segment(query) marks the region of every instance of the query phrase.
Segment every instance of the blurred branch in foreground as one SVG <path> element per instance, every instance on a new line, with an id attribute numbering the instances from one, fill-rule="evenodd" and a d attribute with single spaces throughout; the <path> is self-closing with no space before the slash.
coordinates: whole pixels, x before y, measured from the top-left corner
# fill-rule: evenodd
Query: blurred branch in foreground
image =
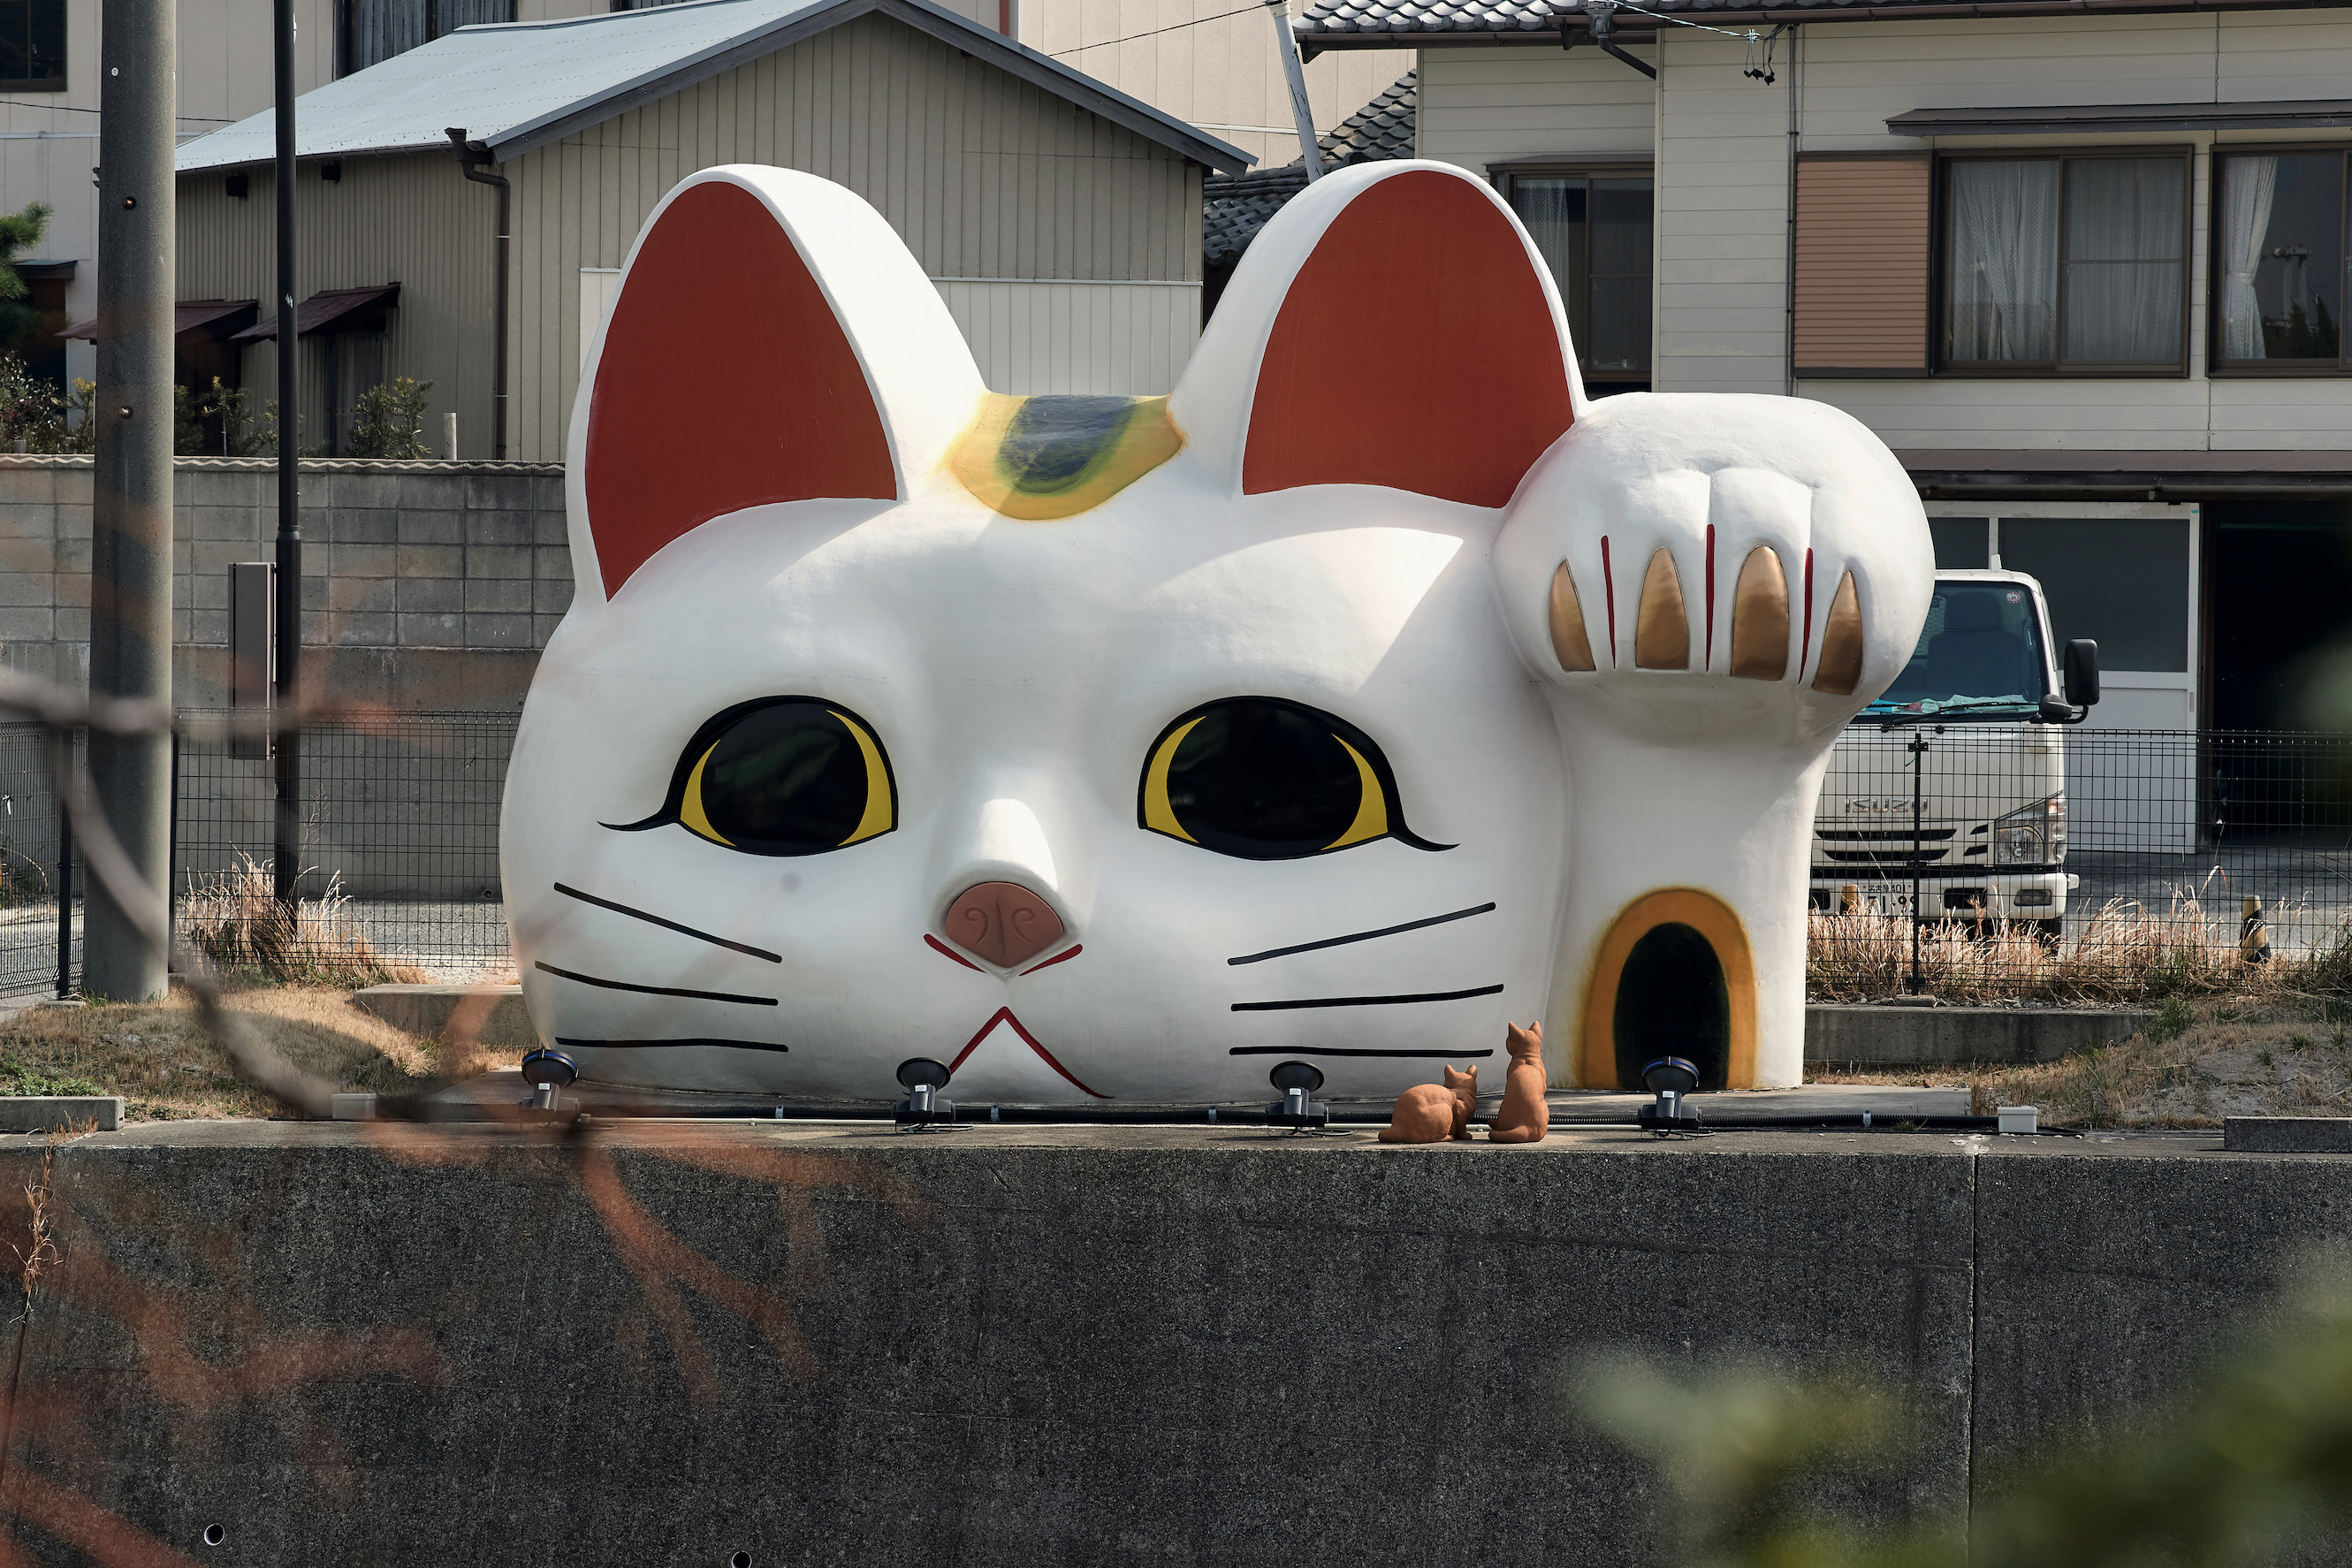
<path id="1" fill-rule="evenodd" d="M 2300 1294 L 2195 1386 L 2169 1403 L 2143 1409 L 2108 1442 L 2055 1448 L 2001 1463 L 1966 1517 L 1936 1514 L 1877 1531 L 1825 1516 L 1812 1502 L 1834 1478 L 1886 1469 L 1908 1450 L 1897 1404 L 1883 1384 L 1847 1371 L 1799 1381 L 1749 1369 L 1727 1369 L 1697 1381 L 1676 1381 L 1636 1362 L 1594 1362 L 1578 1381 L 1577 1404 L 1588 1421 L 1657 1467 L 1674 1502 L 1659 1518 L 1670 1561 L 1694 1568 L 2193 1568 L 2265 1562 L 2304 1532 L 2336 1534 L 2352 1523 L 2352 1278 L 2338 1270 Z"/>

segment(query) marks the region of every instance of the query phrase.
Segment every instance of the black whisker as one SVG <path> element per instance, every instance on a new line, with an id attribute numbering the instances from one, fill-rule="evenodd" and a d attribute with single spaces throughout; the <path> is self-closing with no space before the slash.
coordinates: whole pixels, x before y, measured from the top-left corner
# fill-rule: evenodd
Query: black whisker
<path id="1" fill-rule="evenodd" d="M 785 1053 L 789 1048 L 785 1044 L 726 1038 L 704 1037 L 665 1039 L 594 1039 L 558 1037 L 556 1043 L 559 1047 L 602 1048 L 640 1048 L 689 1047 L 707 1047 Z"/>
<path id="2" fill-rule="evenodd" d="M 535 968 L 550 974 L 593 986 L 632 993 L 748 1005 L 773 1006 L 778 1005 L 777 999 L 688 989 L 650 986 L 599 978 L 561 969 L 542 962 L 536 962 Z"/>
<path id="3" fill-rule="evenodd" d="M 1476 907 L 1385 928 L 1331 938 L 1229 959 L 1229 965 L 1239 965 L 1382 937 L 1433 926 L 1492 911 L 1497 907 L 1493 901 Z"/>
<path id="4" fill-rule="evenodd" d="M 751 956 L 779 963 L 782 962 L 780 954 L 716 935 L 605 899 L 589 894 L 562 883 L 554 883 L 553 890 L 582 901 Z"/>
<path id="5" fill-rule="evenodd" d="M 1497 984 L 1481 987 L 1451 992 L 1368 996 L 1314 998 L 1233 1004 L 1232 1010 L 1237 1012 L 1253 1012 L 1349 1006 L 1401 1005 L 1450 1001 L 1497 994 L 1504 990 L 1504 984 Z"/>
<path id="6" fill-rule="evenodd" d="M 1291 1055 L 1302 1058 L 1324 1057 L 1439 1058 L 1450 1060 L 1489 1058 L 1497 1053 L 1494 1048 L 1465 1050 L 1348 1048 L 1331 1047 L 1302 1047 L 1294 1046 L 1231 1047 L 1229 1056 Z"/>

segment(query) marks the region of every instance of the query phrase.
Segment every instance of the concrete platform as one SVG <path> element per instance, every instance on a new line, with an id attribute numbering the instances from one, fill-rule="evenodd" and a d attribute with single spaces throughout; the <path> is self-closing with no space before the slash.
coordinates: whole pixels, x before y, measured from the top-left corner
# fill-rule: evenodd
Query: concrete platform
<path id="1" fill-rule="evenodd" d="M 2122 1039 L 2144 1027 L 2149 1014 L 2137 1011 L 1814 1004 L 1807 1008 L 1806 1061 L 1897 1067 L 2043 1062 Z M 441 1039 L 454 1030 L 476 1032 L 485 1043 L 526 1051 L 538 1043 L 518 985 L 387 984 L 354 992 L 355 1004 L 409 1033 Z"/>
<path id="2" fill-rule="evenodd" d="M 1538 1145 L 1381 1146 L 1365 1129 L 1313 1138 L 1231 1128 L 983 1128 L 928 1135 L 868 1127 L 593 1122 L 567 1140 L 489 1127 L 270 1122 L 152 1123 L 77 1140 L 55 1152 L 49 1197 L 75 1227 L 27 1318 L 0 1288 L 24 1359 L 0 1506 L 36 1524 L 102 1510 L 188 1556 L 251 1565 L 404 1562 L 859 1564 L 1432 1564 L 1643 1562 L 1656 1479 L 1579 1423 L 1563 1388 L 1590 1355 L 1631 1352 L 1679 1369 L 1738 1359 L 1795 1371 L 1838 1363 L 1884 1377 L 1918 1438 L 1890 1470 L 1834 1484 L 1828 1505 L 1867 1521 L 1926 1510 L 1956 1521 L 2002 1457 L 2107 1429 L 2187 1380 L 2296 1279 L 2312 1249 L 2352 1244 L 2352 1161 L 2225 1152 L 2215 1136 L 2004 1139 L 1923 1133 L 1753 1133 L 1670 1142 L 1617 1131 L 1566 1131 Z M 0 1137 L 0 1216 L 18 1224 L 42 1141 Z"/>
<path id="3" fill-rule="evenodd" d="M 1969 1093 L 1964 1089 L 1917 1089 L 1868 1085 L 1808 1085 L 1793 1089 L 1696 1095 L 1691 1100 L 1703 1117 L 1856 1115 L 1869 1110 L 1881 1119 L 1969 1114 Z M 565 1092 L 591 1115 L 772 1119 L 778 1104 L 790 1104 L 796 1115 L 835 1110 L 856 1118 L 887 1108 L 884 1099 L 837 1104 L 625 1087 L 581 1082 Z M 454 1085 L 431 1097 L 436 1121 L 494 1120 L 530 1097 L 518 1068 L 505 1068 Z M 1652 1095 L 1613 1091 L 1557 1091 L 1548 1098 L 1557 1121 L 1613 1121 L 1629 1123 Z M 1386 1123 L 1392 1101 L 1328 1100 L 1336 1117 Z M 1161 1112 L 1204 1121 L 1206 1107 L 1114 1107 L 1104 1109 Z M 1227 1120 L 1260 1112 L 1265 1099 L 1218 1107 Z M 1502 1101 L 1499 1090 L 1481 1099 L 1481 1117 L 1492 1117 Z"/>

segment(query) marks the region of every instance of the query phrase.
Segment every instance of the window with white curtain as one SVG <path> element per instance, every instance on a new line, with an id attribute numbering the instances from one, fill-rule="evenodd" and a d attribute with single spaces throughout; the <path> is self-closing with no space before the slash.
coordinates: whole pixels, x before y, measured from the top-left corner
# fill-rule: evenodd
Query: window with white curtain
<path id="1" fill-rule="evenodd" d="M 2345 368 L 2341 329 L 2345 280 L 2346 158 L 2340 150 L 2281 149 L 2224 152 L 2216 156 L 2214 333 L 2212 356 L 2215 367 L 2274 374 Z"/>
<path id="2" fill-rule="evenodd" d="M 1948 159 L 1945 166 L 1942 362 L 1947 368 L 2017 373 L 2033 370 L 2179 373 L 2184 369 L 2188 155 L 2166 153 L 2008 155 Z"/>
<path id="3" fill-rule="evenodd" d="M 1507 196 L 1552 271 L 1566 310 L 1582 376 L 1594 395 L 1647 389 L 1651 374 L 1654 179 L 1648 172 L 1572 173 L 1548 169 L 1540 173 L 1515 173 L 1507 178 Z"/>

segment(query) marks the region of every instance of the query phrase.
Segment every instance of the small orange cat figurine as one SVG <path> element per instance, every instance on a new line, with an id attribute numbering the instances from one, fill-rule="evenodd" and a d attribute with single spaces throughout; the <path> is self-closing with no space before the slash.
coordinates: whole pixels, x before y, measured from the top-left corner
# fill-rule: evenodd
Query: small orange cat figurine
<path id="1" fill-rule="evenodd" d="M 1390 1143 L 1428 1143 L 1450 1139 L 1467 1141 L 1467 1126 L 1476 1105 L 1476 1067 L 1462 1074 L 1448 1066 L 1443 1068 L 1444 1084 L 1415 1086 L 1399 1096 L 1393 1106 L 1391 1125 L 1380 1133 L 1379 1142 Z"/>
<path id="2" fill-rule="evenodd" d="M 1507 1043 L 1510 1058 L 1502 1108 L 1489 1129 L 1489 1142 L 1516 1143 L 1543 1141 L 1548 1130 L 1549 1107 L 1546 1099 L 1547 1074 L 1541 1055 L 1541 1023 L 1538 1020 L 1525 1029 L 1507 1023 Z"/>

